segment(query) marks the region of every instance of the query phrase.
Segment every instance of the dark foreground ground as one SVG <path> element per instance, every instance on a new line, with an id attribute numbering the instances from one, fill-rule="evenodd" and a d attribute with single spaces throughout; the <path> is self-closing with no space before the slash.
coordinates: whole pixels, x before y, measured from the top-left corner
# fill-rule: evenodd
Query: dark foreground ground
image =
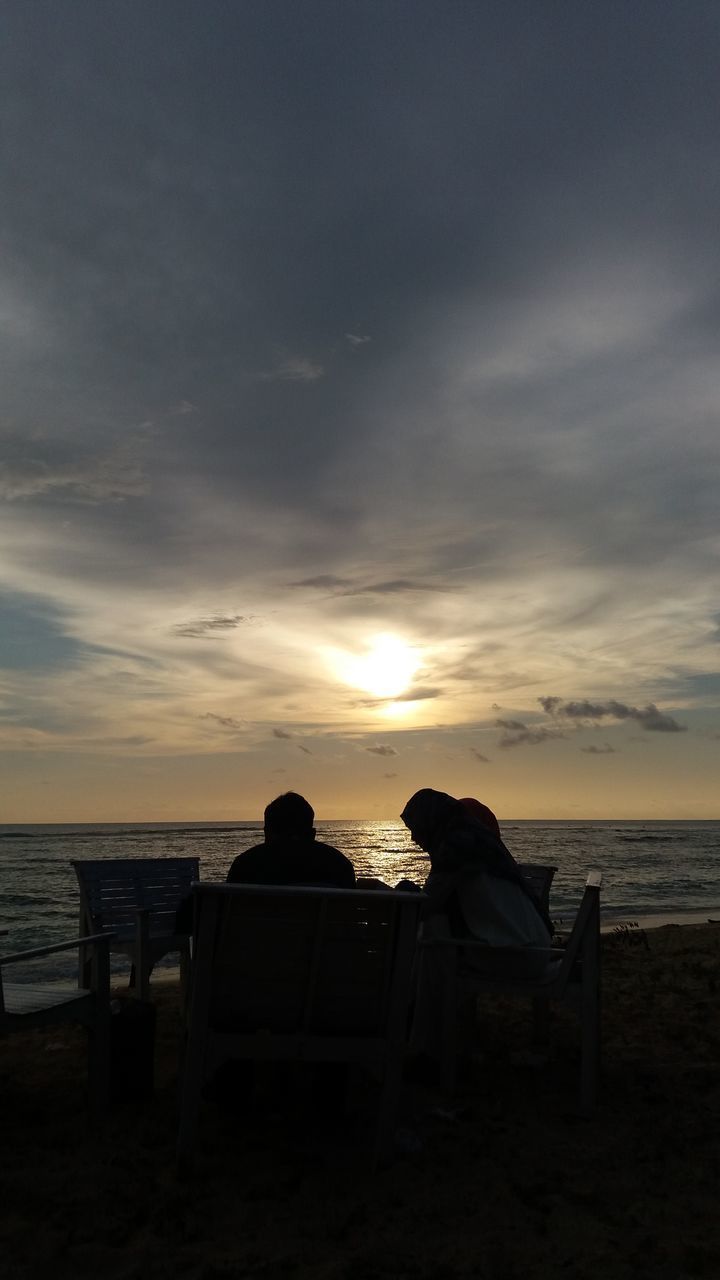
<path id="1" fill-rule="evenodd" d="M 233 1115 L 207 1102 L 202 1110 L 195 1178 L 180 1183 L 174 1169 L 177 1067 L 180 1034 L 177 991 L 160 983 L 155 1100 L 117 1106 L 96 1132 L 87 1123 L 84 1105 L 84 1048 L 80 1032 L 29 1033 L 0 1043 L 0 1275 L 5 1280 L 98 1276 L 108 1280 L 236 1280 L 251 1276 L 294 1280 L 513 1280 L 599 1277 L 680 1280 L 685 1277 L 720 1277 L 720 1013 L 720 928 L 708 924 L 611 935 L 604 939 L 604 1075 L 602 1100 L 592 1121 L 578 1119 L 574 1109 L 577 1081 L 576 1026 L 571 1019 L 555 1021 L 551 1059 L 540 1062 L 529 1051 L 527 1009 L 481 1008 L 475 1059 L 452 1104 L 417 1081 L 405 1087 L 395 1160 L 373 1176 L 366 1157 L 373 1120 L 374 1086 L 360 1077 L 352 1079 L 350 1120 L 344 1131 L 320 1132 L 307 1120 L 305 1082 L 297 1080 L 284 1113 L 277 1100 L 289 1092 L 264 1074 L 257 1104 Z"/>

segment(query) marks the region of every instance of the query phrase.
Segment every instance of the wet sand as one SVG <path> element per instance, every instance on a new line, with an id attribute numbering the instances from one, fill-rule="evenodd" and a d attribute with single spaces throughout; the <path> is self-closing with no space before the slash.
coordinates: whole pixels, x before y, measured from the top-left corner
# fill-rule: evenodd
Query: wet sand
<path id="1" fill-rule="evenodd" d="M 613 930 L 603 937 L 603 1089 L 596 1115 L 589 1121 L 577 1117 L 577 1025 L 570 1016 L 556 1015 L 549 1058 L 530 1052 L 527 1006 L 494 1003 L 480 1007 L 474 1054 L 452 1103 L 427 1084 L 408 1083 L 403 1094 L 396 1158 L 374 1176 L 367 1168 L 367 1146 L 373 1119 L 374 1087 L 360 1076 L 352 1080 L 350 1120 L 341 1132 L 321 1133 L 307 1119 L 305 1082 L 280 1087 L 266 1075 L 257 1105 L 232 1115 L 207 1102 L 202 1109 L 195 1178 L 179 1183 L 174 1172 L 175 1107 L 180 1030 L 177 991 L 169 982 L 154 984 L 159 1010 L 154 1100 L 117 1105 L 96 1132 L 89 1127 L 84 1106 L 84 1058 L 81 1032 L 63 1031 L 14 1036 L 0 1044 L 0 1273 L 8 1279 L 102 1275 L 108 1280 L 148 1277 L 214 1280 L 254 1277 L 330 1280 L 495 1280 L 651 1277 L 658 1280 L 720 1275 L 720 1225 L 716 1206 L 720 1162 L 720 926 L 673 925 L 651 930 Z"/>

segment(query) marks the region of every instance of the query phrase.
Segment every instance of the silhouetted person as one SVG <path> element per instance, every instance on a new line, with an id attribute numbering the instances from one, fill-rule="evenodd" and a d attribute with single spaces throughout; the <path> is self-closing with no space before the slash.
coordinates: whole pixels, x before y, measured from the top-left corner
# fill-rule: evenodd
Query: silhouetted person
<path id="1" fill-rule="evenodd" d="M 465 952 L 464 963 L 485 971 L 531 978 L 545 969 L 546 959 L 537 951 L 550 945 L 552 927 L 546 913 L 525 882 L 517 864 L 502 841 L 494 814 L 476 801 L 459 801 L 445 793 L 427 788 L 412 795 L 401 815 L 413 841 L 429 854 L 431 870 L 423 889 L 428 901 L 424 914 L 426 935 L 437 934 L 479 940 L 489 949 L 482 953 Z M 416 1052 L 440 1059 L 443 1029 L 443 993 L 447 979 L 449 956 L 442 948 L 421 949 L 416 1000 L 411 1043 Z M 511 957 L 501 949 L 514 948 Z"/>
<path id="2" fill-rule="evenodd" d="M 252 847 L 235 857 L 227 876 L 228 883 L 327 887 L 352 890 L 357 886 L 352 862 L 336 848 L 316 840 L 313 809 L 303 796 L 288 791 L 274 799 L 264 810 L 264 843 Z M 344 1113 L 349 1070 L 346 1063 L 315 1063 L 312 1073 L 311 1094 L 314 1105 L 312 1119 L 316 1126 L 333 1130 Z M 228 1063 L 217 1073 L 215 1086 L 217 1099 L 227 1105 L 248 1105 L 252 1101 L 256 1074 L 252 1063 Z M 264 1079 L 274 1079 L 276 1098 L 287 1103 L 291 1102 L 293 1069 L 279 1064 L 273 1064 L 274 1069 L 266 1070 Z"/>
<path id="3" fill-rule="evenodd" d="M 356 884 L 354 867 L 350 860 L 334 847 L 316 840 L 313 809 L 303 796 L 288 791 L 271 802 L 264 811 L 264 842 L 245 851 L 236 857 L 228 871 L 227 882 L 234 883 L 280 885 L 299 885 L 353 889 Z"/>

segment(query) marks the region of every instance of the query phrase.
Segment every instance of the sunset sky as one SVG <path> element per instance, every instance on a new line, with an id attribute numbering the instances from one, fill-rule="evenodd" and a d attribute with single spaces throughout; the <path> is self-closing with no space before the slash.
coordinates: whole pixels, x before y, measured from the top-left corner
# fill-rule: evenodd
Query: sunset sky
<path id="1" fill-rule="evenodd" d="M 0 19 L 2 74 L 0 573 L 0 822 L 253 819 L 280 790 L 302 790 L 322 818 L 392 818 L 421 785 L 478 796 L 505 818 L 720 818 L 720 649 L 720 7 L 715 0 L 432 0 L 67 0 L 8 0 Z"/>

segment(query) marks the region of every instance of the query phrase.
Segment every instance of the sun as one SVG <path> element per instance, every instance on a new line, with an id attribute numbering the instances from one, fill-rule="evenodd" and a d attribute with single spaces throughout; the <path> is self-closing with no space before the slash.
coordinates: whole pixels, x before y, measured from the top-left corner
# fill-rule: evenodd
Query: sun
<path id="1" fill-rule="evenodd" d="M 371 642 L 367 652 L 363 656 L 351 660 L 348 665 L 346 677 L 348 682 L 376 697 L 392 699 L 405 693 L 421 663 L 417 651 L 397 636 L 387 634 L 376 636 Z"/>

